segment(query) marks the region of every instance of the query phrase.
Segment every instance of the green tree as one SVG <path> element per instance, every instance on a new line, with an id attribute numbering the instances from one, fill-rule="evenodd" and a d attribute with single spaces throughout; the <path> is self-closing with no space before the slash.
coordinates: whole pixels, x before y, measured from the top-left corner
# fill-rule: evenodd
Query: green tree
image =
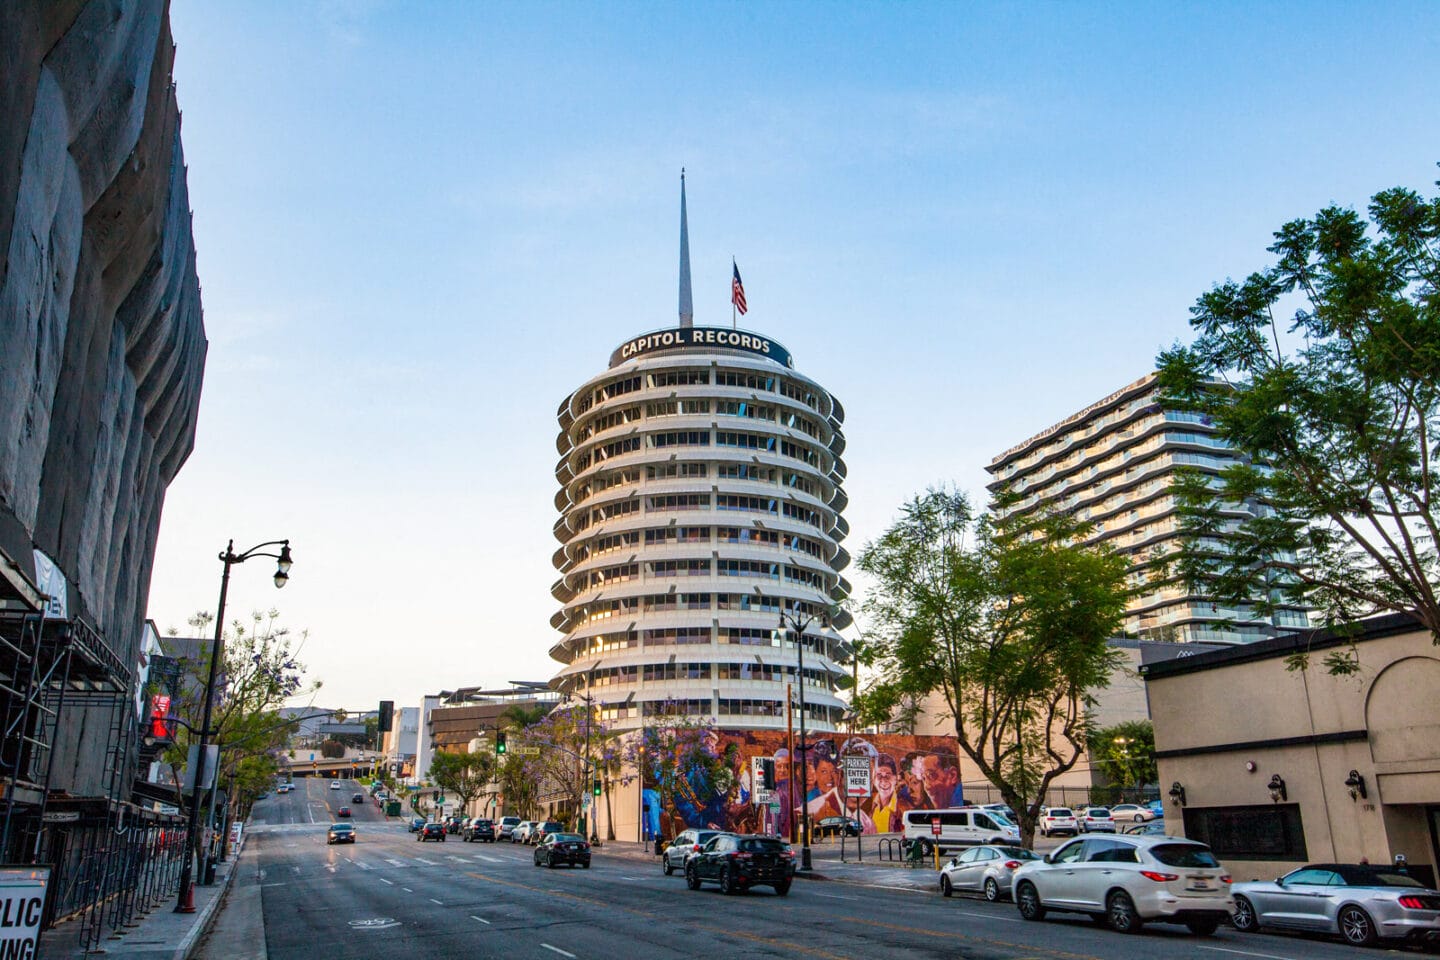
<path id="1" fill-rule="evenodd" d="M 1440 615 L 1436 469 L 1440 434 L 1440 198 L 1427 200 L 1415 191 L 1399 187 L 1377 193 L 1368 205 L 1369 223 L 1353 210 L 1332 206 L 1281 227 L 1268 249 L 1277 261 L 1240 282 L 1228 280 L 1200 296 L 1191 310 L 1195 341 L 1160 354 L 1160 381 L 1167 406 L 1208 416 L 1220 436 L 1251 461 L 1228 469 L 1213 486 L 1193 474 L 1176 488 L 1183 512 L 1181 545 L 1175 566 L 1193 589 L 1268 614 L 1280 600 L 1312 604 L 1330 626 L 1343 627 L 1366 615 L 1391 611 L 1414 614 L 1440 643 Z M 1273 506 L 1225 533 L 1227 548 L 1217 549 L 1216 533 L 1229 523 L 1225 505 L 1257 501 Z M 1327 655 L 1326 668 L 1340 674 L 1357 669 L 1353 648 Z M 1292 659 L 1292 668 L 1308 663 L 1303 654 Z"/>
<path id="2" fill-rule="evenodd" d="M 871 622 L 879 678 L 856 702 L 863 723 L 885 723 L 905 701 L 940 692 L 950 710 L 959 746 L 1019 816 L 1023 842 L 1030 845 L 1046 789 L 1055 778 L 1076 765 L 1091 729 L 1092 691 L 1106 686 L 1119 658 L 1106 641 L 1119 630 L 1127 598 L 1127 560 L 1106 549 L 1076 547 L 1090 528 L 1066 515 L 1004 520 L 974 515 L 965 493 L 933 488 L 903 506 L 900 519 L 863 550 L 858 566 L 875 580 L 862 608 Z"/>
<path id="3" fill-rule="evenodd" d="M 437 752 L 433 755 L 430 768 L 430 779 L 448 794 L 453 794 L 459 799 L 461 811 L 468 811 L 471 803 L 482 795 L 495 778 L 498 765 L 496 757 L 486 750 L 474 753 Z"/>
<path id="4" fill-rule="evenodd" d="M 1158 772 L 1155 756 L 1154 729 L 1149 719 L 1124 722 L 1097 730 L 1090 739 L 1089 751 L 1092 764 L 1098 768 L 1112 784 L 1125 789 L 1138 788 L 1145 784 L 1157 782 Z"/>

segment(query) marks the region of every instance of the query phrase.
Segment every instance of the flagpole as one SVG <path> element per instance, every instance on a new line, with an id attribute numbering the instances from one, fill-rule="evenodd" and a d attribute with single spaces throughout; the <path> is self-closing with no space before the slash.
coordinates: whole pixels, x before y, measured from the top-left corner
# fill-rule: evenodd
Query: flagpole
<path id="1" fill-rule="evenodd" d="M 736 307 L 733 284 L 733 278 L 735 273 L 738 269 L 735 259 L 732 254 L 732 331 L 738 329 L 736 316 Z"/>

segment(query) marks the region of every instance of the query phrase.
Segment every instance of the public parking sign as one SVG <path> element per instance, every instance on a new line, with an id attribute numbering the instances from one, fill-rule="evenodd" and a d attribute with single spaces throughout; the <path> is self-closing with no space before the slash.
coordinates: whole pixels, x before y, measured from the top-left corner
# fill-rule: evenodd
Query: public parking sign
<path id="1" fill-rule="evenodd" d="M 38 940 L 50 877 L 50 867 L 23 866 L 15 867 L 0 867 L 0 914 L 6 921 L 0 929 L 0 956 L 29 959 L 38 956 Z"/>
<path id="2" fill-rule="evenodd" d="M 845 757 L 841 759 L 846 781 L 846 798 L 868 798 L 872 794 L 871 771 L 872 758 L 863 757 Z"/>

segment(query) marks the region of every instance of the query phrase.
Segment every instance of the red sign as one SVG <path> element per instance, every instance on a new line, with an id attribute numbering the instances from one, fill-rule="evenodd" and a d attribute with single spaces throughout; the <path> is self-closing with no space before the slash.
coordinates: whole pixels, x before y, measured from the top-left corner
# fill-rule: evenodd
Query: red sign
<path id="1" fill-rule="evenodd" d="M 931 818 L 932 834 L 937 837 L 941 835 L 941 820 L 939 816 L 935 816 Z"/>
<path id="2" fill-rule="evenodd" d="M 168 720 L 171 703 L 171 696 L 163 694 L 156 694 L 151 697 L 151 736 L 158 740 L 172 740 L 171 725 Z"/>

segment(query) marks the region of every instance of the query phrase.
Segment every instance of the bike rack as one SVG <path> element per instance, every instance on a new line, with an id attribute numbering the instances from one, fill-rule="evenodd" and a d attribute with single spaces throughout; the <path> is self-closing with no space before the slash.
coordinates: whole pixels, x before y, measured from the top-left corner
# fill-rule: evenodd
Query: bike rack
<path id="1" fill-rule="evenodd" d="M 904 841 L 899 838 L 888 837 L 879 839 L 878 846 L 880 859 L 895 862 L 901 862 L 904 858 Z"/>

